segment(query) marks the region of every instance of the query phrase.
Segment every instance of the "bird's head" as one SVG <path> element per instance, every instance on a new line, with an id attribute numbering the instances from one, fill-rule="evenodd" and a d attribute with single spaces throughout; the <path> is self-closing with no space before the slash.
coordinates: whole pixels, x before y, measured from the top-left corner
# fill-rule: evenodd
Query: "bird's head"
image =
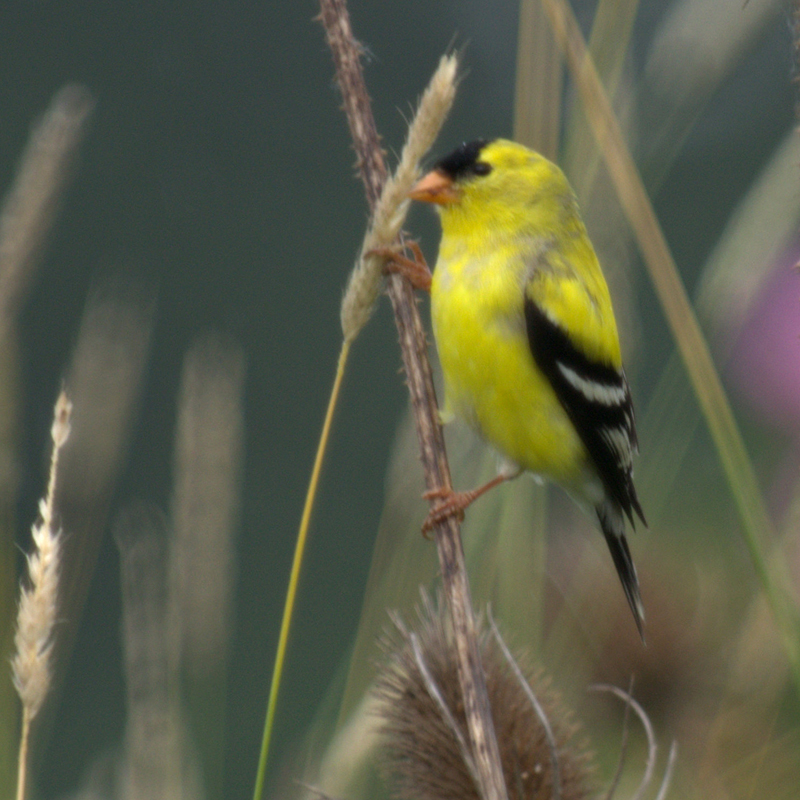
<path id="1" fill-rule="evenodd" d="M 410 197 L 419 201 L 435 204 L 440 211 L 444 233 L 458 233 L 463 226 L 487 225 L 492 228 L 500 226 L 508 232 L 552 225 L 553 216 L 559 214 L 563 208 L 574 204 L 574 197 L 562 172 L 557 166 L 539 154 L 519 144 L 504 139 L 486 140 L 479 139 L 462 145 L 437 163 L 411 190 Z"/>

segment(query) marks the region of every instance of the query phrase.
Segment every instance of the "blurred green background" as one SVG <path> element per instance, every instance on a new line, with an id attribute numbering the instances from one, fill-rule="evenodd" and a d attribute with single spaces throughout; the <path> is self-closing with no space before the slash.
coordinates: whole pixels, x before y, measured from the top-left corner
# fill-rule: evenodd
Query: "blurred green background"
<path id="1" fill-rule="evenodd" d="M 56 665 L 62 679 L 56 702 L 37 734 L 33 775 L 36 797 L 61 797 L 77 791 L 95 760 L 121 746 L 126 713 L 121 648 L 119 555 L 110 532 L 116 513 L 135 499 L 169 509 L 172 492 L 173 439 L 182 361 L 195 336 L 214 329 L 239 344 L 246 359 L 243 475 L 231 648 L 228 665 L 223 787 L 218 797 L 247 797 L 252 789 L 275 644 L 299 515 L 340 343 L 339 300 L 368 216 L 323 34 L 313 2 L 73 2 L 5 0 L 0 9 L 0 187 L 9 187 L 32 125 L 64 83 L 83 83 L 96 102 L 75 170 L 16 325 L 16 353 L 7 386 L 14 397 L 13 468 L 16 480 L 11 529 L 21 551 L 29 548 L 29 527 L 44 487 L 52 405 L 67 368 L 89 295 L 105 287 L 155 299 L 154 324 L 141 394 L 133 414 L 128 452 L 98 523 L 103 533 L 82 611 L 71 656 Z M 279 709 L 272 764 L 280 765 L 301 741 L 355 637 L 384 493 L 387 465 L 406 399 L 394 330 L 385 300 L 354 348 L 318 501 Z M 728 4 L 727 25 L 757 10 L 761 15 L 709 94 L 687 104 L 692 120 L 669 141 L 680 148 L 664 172 L 655 140 L 640 141 L 641 166 L 689 293 L 736 205 L 794 123 L 795 94 L 790 5 L 752 1 Z M 390 160 L 402 144 L 408 112 L 447 47 L 463 48 L 464 75 L 453 112 L 435 150 L 442 155 L 463 139 L 512 135 L 518 4 L 450 0 L 383 3 L 350 3 L 354 31 L 365 47 L 364 67 L 377 124 Z M 714 546 L 752 579 L 720 469 L 702 424 L 670 503 L 672 524 L 651 533 L 691 541 L 695 530 L 714 530 Z M 649 282 L 635 265 L 620 316 L 638 408 L 647 408 L 673 345 Z M 791 439 L 746 406 L 736 405 L 767 496 Z M 624 71 L 629 86 L 644 86 L 650 49 L 672 4 L 645 0 L 638 10 Z M 410 224 L 433 263 L 437 232 L 432 216 L 415 210 Z M 643 128 L 673 107 L 651 87 L 638 99 Z M 588 36 L 596 4 L 576 1 L 573 6 Z M 82 548 L 65 512 L 68 548 Z M 644 439 L 640 464 L 656 446 Z M 694 570 L 678 551 L 677 569 Z M 798 715 L 796 697 L 783 713 Z"/>

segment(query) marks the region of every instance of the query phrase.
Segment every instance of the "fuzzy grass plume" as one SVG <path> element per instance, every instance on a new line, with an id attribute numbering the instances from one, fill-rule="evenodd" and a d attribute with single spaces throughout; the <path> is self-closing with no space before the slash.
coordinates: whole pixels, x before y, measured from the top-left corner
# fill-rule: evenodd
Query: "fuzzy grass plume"
<path id="1" fill-rule="evenodd" d="M 370 227 L 363 242 L 359 258 L 349 278 L 341 308 L 341 320 L 345 342 L 349 343 L 355 338 L 369 319 L 382 286 L 384 257 L 369 253 L 374 249 L 395 244 L 405 220 L 410 202 L 408 193 L 421 175 L 419 163 L 433 144 L 453 104 L 457 83 L 458 60 L 455 55 L 442 56 L 438 67 L 420 100 L 418 108 L 410 127 L 400 160 L 394 173 L 386 182 L 375 208 Z"/>
<path id="2" fill-rule="evenodd" d="M 48 109 L 33 129 L 29 142 L 22 156 L 15 180 L 0 209 L 0 330 L 4 330 L 19 308 L 29 285 L 64 189 L 94 106 L 94 100 L 88 90 L 80 85 L 66 85 L 54 96 Z"/>
<path id="3" fill-rule="evenodd" d="M 197 758 L 181 701 L 181 670 L 171 609 L 170 576 L 172 569 L 168 525 L 165 515 L 154 505 L 138 502 L 132 504 L 119 515 L 114 525 L 114 535 L 120 554 L 122 608 L 122 635 L 126 704 L 126 722 L 122 750 L 109 787 L 88 796 L 116 798 L 120 800 L 162 800 L 211 796 L 203 793 Z"/>
<path id="4" fill-rule="evenodd" d="M 409 632 L 399 620 L 394 621 L 398 633 L 388 633 L 383 642 L 389 661 L 377 679 L 376 690 L 384 740 L 384 767 L 395 797 L 401 800 L 479 800 L 479 795 L 465 739 L 466 723 L 451 634 L 444 615 L 425 598 L 417 631 Z M 540 800 L 559 797 L 563 800 L 587 800 L 594 795 L 595 775 L 591 757 L 582 742 L 576 724 L 541 675 L 523 665 L 524 678 L 537 699 L 538 709 L 503 651 L 500 641 L 482 621 L 477 633 L 509 800 Z"/>
<path id="5" fill-rule="evenodd" d="M 35 549 L 27 556 L 29 587 L 21 589 L 15 640 L 15 655 L 12 661 L 13 682 L 22 702 L 23 714 L 19 758 L 17 800 L 24 798 L 28 743 L 31 723 L 41 708 L 50 687 L 52 677 L 50 659 L 53 643 L 53 630 L 56 618 L 60 551 L 60 534 L 54 526 L 54 503 L 59 453 L 70 433 L 71 403 L 63 390 L 56 403 L 51 433 L 53 444 L 47 493 L 39 508 L 40 520 L 31 527 Z"/>

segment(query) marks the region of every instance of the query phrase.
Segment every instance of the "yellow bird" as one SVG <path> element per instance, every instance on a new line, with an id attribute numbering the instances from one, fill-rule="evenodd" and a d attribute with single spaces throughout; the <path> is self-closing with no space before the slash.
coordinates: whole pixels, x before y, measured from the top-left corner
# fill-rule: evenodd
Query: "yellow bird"
<path id="1" fill-rule="evenodd" d="M 634 513 L 646 524 L 633 482 L 632 458 L 637 449 L 633 405 L 622 363 L 618 334 L 609 291 L 579 212 L 576 198 L 561 170 L 543 156 L 509 140 L 467 142 L 439 162 L 412 188 L 412 199 L 437 205 L 443 232 L 433 278 L 422 261 L 400 258 L 395 263 L 418 287 L 430 289 L 433 330 L 443 372 L 445 388 L 444 422 L 456 415 L 501 453 L 507 463 L 487 485 L 468 492 L 443 491 L 425 526 L 463 509 L 488 489 L 527 470 L 561 485 L 583 508 L 596 514 L 642 639 L 644 615 L 636 571 L 625 536 L 625 515 L 634 523 Z"/>

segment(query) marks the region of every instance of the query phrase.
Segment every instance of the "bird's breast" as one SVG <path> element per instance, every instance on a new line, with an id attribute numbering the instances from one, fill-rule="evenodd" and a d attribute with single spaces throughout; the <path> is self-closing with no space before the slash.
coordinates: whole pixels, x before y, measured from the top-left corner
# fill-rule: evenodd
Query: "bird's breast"
<path id="1" fill-rule="evenodd" d="M 576 464 L 583 460 L 583 447 L 549 383 L 536 367 L 527 339 L 523 312 L 525 262 L 502 248 L 482 257 L 467 257 L 456 249 L 440 251 L 431 289 L 431 305 L 433 329 L 445 381 L 446 409 L 465 421 L 504 455 L 526 469 L 543 474 L 559 482 L 569 484 Z"/>

